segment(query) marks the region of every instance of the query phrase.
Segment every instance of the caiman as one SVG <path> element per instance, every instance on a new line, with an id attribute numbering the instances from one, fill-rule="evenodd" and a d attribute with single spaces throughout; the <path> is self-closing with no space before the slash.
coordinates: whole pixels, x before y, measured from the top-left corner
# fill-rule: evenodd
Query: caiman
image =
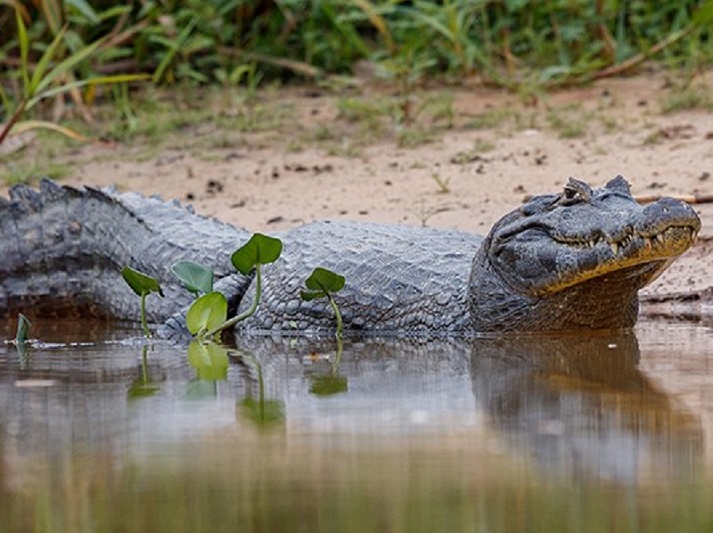
<path id="1" fill-rule="evenodd" d="M 682 201 L 666 198 L 645 206 L 636 202 L 625 179 L 619 175 L 601 188 L 593 189 L 587 183 L 571 178 L 561 193 L 536 196 L 498 221 L 485 238 L 460 231 L 341 221 L 314 222 L 278 235 L 285 245 L 279 261 L 263 267 L 263 295 L 257 313 L 239 325 L 238 333 L 267 332 L 282 334 L 300 332 L 326 333 L 334 331 L 334 316 L 324 300 L 302 301 L 299 293 L 313 268 L 319 265 L 345 275 L 348 285 L 335 297 L 343 315 L 345 331 L 401 335 L 467 335 L 487 332 L 614 329 L 634 326 L 638 311 L 638 291 L 653 280 L 694 243 L 701 221 L 692 208 Z M 216 288 L 227 296 L 231 314 L 248 307 L 254 296 L 253 276 L 233 272 L 228 256 L 250 238 L 250 232 L 197 214 L 176 202 L 105 189 L 64 187 L 44 179 L 38 191 L 24 186 L 13 186 L 8 199 L 0 198 L 0 309 L 5 317 L 20 311 L 29 316 L 89 316 L 136 320 L 139 314 L 138 300 L 120 276 L 125 264 L 158 278 L 166 296 L 148 298 L 149 319 L 180 329 L 183 310 L 193 298 L 170 271 L 174 261 L 197 261 L 216 271 Z"/>

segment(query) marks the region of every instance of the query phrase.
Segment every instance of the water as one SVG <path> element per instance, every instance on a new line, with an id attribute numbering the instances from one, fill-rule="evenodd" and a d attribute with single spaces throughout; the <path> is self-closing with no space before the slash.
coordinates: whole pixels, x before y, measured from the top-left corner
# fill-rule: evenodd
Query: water
<path id="1" fill-rule="evenodd" d="M 334 342 L 303 339 L 245 338 L 226 352 L 193 352 L 188 360 L 186 347 L 156 342 L 145 348 L 134 328 L 68 322 L 35 324 L 32 333 L 46 343 L 20 355 L 12 345 L 0 345 L 0 531 L 615 531 L 713 531 L 713 447 L 713 329 L 692 323 L 644 322 L 631 334 L 519 336 L 468 341 L 401 341 L 382 339 L 347 341 L 337 365 Z M 0 335 L 13 336 L 11 323 Z"/>

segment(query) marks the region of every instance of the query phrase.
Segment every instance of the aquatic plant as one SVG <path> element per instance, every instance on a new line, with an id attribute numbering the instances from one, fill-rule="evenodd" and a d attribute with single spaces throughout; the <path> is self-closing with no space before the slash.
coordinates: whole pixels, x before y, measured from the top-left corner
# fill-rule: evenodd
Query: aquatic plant
<path id="1" fill-rule="evenodd" d="M 173 264 L 171 268 L 174 273 L 181 281 L 186 289 L 197 296 L 201 293 L 206 294 L 213 292 L 214 274 L 212 270 L 201 264 L 189 261 L 180 261 Z"/>
<path id="2" fill-rule="evenodd" d="M 339 341 L 342 338 L 343 324 L 341 313 L 332 295 L 342 290 L 345 285 L 345 277 L 321 267 L 316 267 L 305 282 L 306 290 L 302 290 L 300 295 L 303 300 L 308 301 L 320 298 L 326 298 L 334 313 L 336 321 L 336 336 Z"/>
<path id="3" fill-rule="evenodd" d="M 340 310 L 332 295 L 342 290 L 345 285 L 345 277 L 330 270 L 317 266 L 305 281 L 306 290 L 301 291 L 300 295 L 303 300 L 308 301 L 319 298 L 326 298 L 334 313 L 336 322 L 336 332 L 337 350 L 328 375 L 312 377 L 311 381 L 310 392 L 318 396 L 327 396 L 344 392 L 348 389 L 347 378 L 339 375 L 338 371 L 343 349 L 343 322 Z"/>
<path id="4" fill-rule="evenodd" d="M 141 299 L 141 307 L 140 309 L 142 329 L 146 338 L 150 338 L 151 336 L 146 317 L 146 297 L 151 293 L 156 293 L 163 297 L 163 292 L 157 279 L 128 266 L 124 266 L 121 271 L 123 277 L 126 282 L 131 288 Z"/>
<path id="5" fill-rule="evenodd" d="M 202 292 L 206 293 L 197 298 L 189 308 L 186 318 L 186 326 L 191 334 L 202 339 L 208 339 L 254 314 L 260 302 L 262 288 L 261 277 L 261 266 L 277 261 L 282 251 L 282 243 L 280 239 L 256 233 L 241 247 L 231 255 L 231 263 L 243 276 L 255 271 L 255 295 L 252 303 L 248 309 L 232 318 L 227 318 L 228 307 L 227 300 L 223 294 L 213 290 L 213 273 L 206 267 L 197 263 L 181 262 L 174 264 L 172 269 L 187 289 L 195 294 Z"/>

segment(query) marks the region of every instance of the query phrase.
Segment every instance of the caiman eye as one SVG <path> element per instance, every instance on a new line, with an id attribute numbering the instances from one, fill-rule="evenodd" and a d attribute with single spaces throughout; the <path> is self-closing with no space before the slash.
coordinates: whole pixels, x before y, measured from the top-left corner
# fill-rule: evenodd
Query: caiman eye
<path id="1" fill-rule="evenodd" d="M 564 205 L 569 205 L 580 202 L 590 202 L 592 195 L 592 190 L 590 186 L 584 182 L 571 177 L 570 177 L 566 186 L 565 184 L 563 195 L 561 196 L 561 200 Z"/>

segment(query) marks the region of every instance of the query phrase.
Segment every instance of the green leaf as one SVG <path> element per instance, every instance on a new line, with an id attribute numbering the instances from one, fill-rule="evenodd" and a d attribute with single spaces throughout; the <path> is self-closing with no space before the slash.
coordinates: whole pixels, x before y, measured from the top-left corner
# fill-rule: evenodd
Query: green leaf
<path id="1" fill-rule="evenodd" d="M 256 233 L 250 239 L 247 243 L 232 254 L 231 261 L 237 270 L 246 276 L 257 264 L 263 265 L 274 262 L 278 259 L 282 251 L 282 242 L 280 239 Z"/>
<path id="2" fill-rule="evenodd" d="M 29 88 L 29 92 L 28 96 L 32 97 L 39 91 L 41 86 L 47 78 L 46 73 L 50 63 L 54 58 L 67 28 L 63 27 L 56 35 L 51 43 L 44 52 L 37 64 L 33 73 Z M 46 84 L 50 84 L 53 78 L 46 81 Z"/>
<path id="3" fill-rule="evenodd" d="M 54 80 L 75 67 L 79 63 L 83 61 L 93 54 L 102 41 L 100 39 L 88 45 L 84 48 L 74 53 L 55 66 L 54 68 L 45 75 L 43 75 L 40 81 L 35 85 L 34 75 L 33 77 L 33 87 L 38 94 L 55 81 Z M 64 29 L 57 35 L 60 36 Z M 48 48 L 46 55 L 50 50 Z M 51 52 L 54 56 L 54 51 Z"/>
<path id="4" fill-rule="evenodd" d="M 310 291 L 302 290 L 300 294 L 301 299 L 305 301 L 310 301 L 316 299 L 323 298 L 327 296 L 325 292 L 320 290 L 316 291 Z"/>
<path id="5" fill-rule="evenodd" d="M 75 9 L 87 18 L 91 22 L 94 24 L 98 24 L 101 22 L 99 17 L 95 10 L 84 0 L 65 0 L 67 7 L 71 7 Z"/>
<path id="6" fill-rule="evenodd" d="M 102 85 L 123 83 L 146 80 L 151 77 L 146 74 L 121 74 L 117 75 L 94 77 L 83 80 L 77 80 L 60 85 L 43 91 L 28 100 L 27 109 L 31 108 L 40 100 L 78 88 L 89 85 Z"/>
<path id="7" fill-rule="evenodd" d="M 704 2 L 702 6 L 694 13 L 692 20 L 693 24 L 700 26 L 709 26 L 713 25 L 713 2 Z"/>
<path id="8" fill-rule="evenodd" d="M 163 58 L 157 67 L 153 75 L 153 79 L 154 83 L 158 83 L 163 79 L 165 71 L 173 61 L 176 54 L 183 48 L 186 41 L 195 27 L 199 23 L 199 18 L 194 18 L 180 33 L 175 39 L 166 40 L 168 50 L 164 52 Z"/>
<path id="9" fill-rule="evenodd" d="M 162 298 L 164 295 L 158 280 L 143 273 L 128 266 L 124 266 L 121 272 L 124 279 L 134 292 L 139 296 L 153 292 L 158 293 Z"/>
<path id="10" fill-rule="evenodd" d="M 16 10 L 16 20 L 18 31 L 18 37 L 20 48 L 21 64 L 24 92 L 24 97 L 27 98 L 31 96 L 29 93 L 30 87 L 30 80 L 28 70 L 29 39 L 27 33 L 26 27 L 19 10 Z"/>
<path id="11" fill-rule="evenodd" d="M 195 335 L 202 331 L 211 331 L 224 323 L 227 317 L 227 300 L 224 295 L 218 292 L 212 292 L 202 296 L 194 301 L 188 311 L 186 318 L 186 325 L 190 333 Z"/>
<path id="12" fill-rule="evenodd" d="M 226 349 L 212 342 L 204 344 L 194 339 L 190 343 L 188 349 L 188 361 L 196 370 L 198 377 L 203 380 L 225 380 L 227 376 L 229 361 Z"/>
<path id="13" fill-rule="evenodd" d="M 23 344 L 27 341 L 30 327 L 31 323 L 24 314 L 20 313 L 18 315 L 18 321 L 17 330 L 16 334 L 15 341 L 17 345 Z"/>
<path id="14" fill-rule="evenodd" d="M 175 275 L 180 279 L 184 286 L 188 291 L 197 295 L 201 292 L 205 294 L 213 292 L 214 273 L 209 268 L 197 263 L 189 261 L 181 261 L 174 264 L 171 268 Z"/>
<path id="15" fill-rule="evenodd" d="M 317 266 L 306 280 L 305 285 L 310 290 L 301 292 L 302 299 L 307 301 L 321 297 L 325 297 L 329 294 L 338 292 L 344 288 L 345 284 L 345 277 L 335 273 L 327 269 Z"/>

